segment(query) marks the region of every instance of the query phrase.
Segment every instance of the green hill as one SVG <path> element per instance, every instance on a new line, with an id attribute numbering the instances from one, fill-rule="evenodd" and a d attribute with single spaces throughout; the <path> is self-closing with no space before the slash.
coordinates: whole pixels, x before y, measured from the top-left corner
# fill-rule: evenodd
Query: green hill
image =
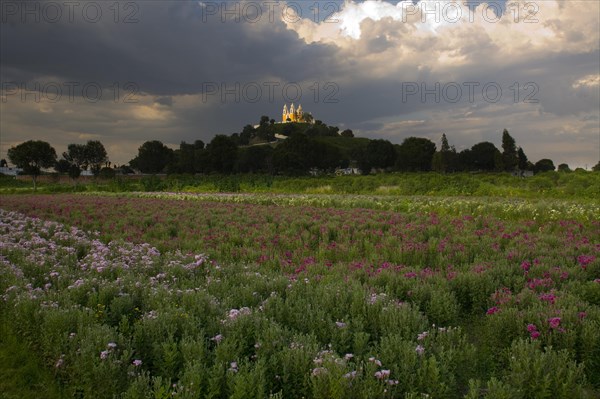
<path id="1" fill-rule="evenodd" d="M 370 139 L 361 137 L 322 136 L 313 137 L 316 141 L 332 145 L 336 147 L 341 151 L 342 155 L 349 159 L 352 159 L 351 154 L 356 149 L 363 148 L 368 145 Z"/>

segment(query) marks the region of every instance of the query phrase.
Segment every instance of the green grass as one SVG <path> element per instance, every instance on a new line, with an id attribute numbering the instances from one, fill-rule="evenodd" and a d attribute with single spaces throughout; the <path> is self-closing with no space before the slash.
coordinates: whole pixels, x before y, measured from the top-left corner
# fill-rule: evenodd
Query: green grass
<path id="1" fill-rule="evenodd" d="M 155 191 L 204 193 L 209 192 L 269 193 L 288 194 L 363 194 L 389 196 L 413 196 L 418 195 L 444 197 L 454 197 L 458 196 L 477 197 L 568 199 L 580 200 L 585 199 L 594 200 L 600 196 L 600 173 L 582 171 L 569 173 L 549 172 L 526 178 L 515 177 L 505 173 L 458 173 L 454 174 L 424 173 L 393 173 L 365 176 L 338 176 L 302 177 L 296 178 L 266 175 L 189 175 L 147 176 L 140 179 L 125 176 L 112 179 L 87 182 L 80 181 L 75 187 L 70 183 L 61 184 L 53 183 L 40 183 L 37 192 L 42 193 Z M 6 178 L 0 178 L 0 194 L 10 194 L 33 193 L 32 183 Z M 335 138 L 341 142 L 345 138 Z"/>
<path id="2" fill-rule="evenodd" d="M 42 363 L 36 353 L 22 338 L 17 335 L 11 322 L 2 317 L 0 321 L 0 399 L 14 399 L 61 398 L 60 390 L 51 372 Z"/>

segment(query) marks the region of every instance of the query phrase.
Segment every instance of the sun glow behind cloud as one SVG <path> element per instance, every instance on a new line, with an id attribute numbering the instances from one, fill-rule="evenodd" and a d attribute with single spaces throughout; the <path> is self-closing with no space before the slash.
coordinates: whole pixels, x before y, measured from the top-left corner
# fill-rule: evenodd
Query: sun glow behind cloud
<path id="1" fill-rule="evenodd" d="M 483 85 L 487 82 L 496 82 L 503 87 L 505 97 L 511 97 L 513 84 L 535 84 L 537 103 L 505 101 L 501 104 L 472 103 L 467 115 L 459 112 L 461 104 L 423 102 L 412 111 L 396 96 L 384 95 L 386 85 L 378 85 L 381 95 L 372 97 L 376 101 L 383 98 L 393 101 L 399 111 L 394 115 L 389 113 L 369 119 L 364 125 L 381 126 L 361 133 L 392 139 L 399 135 L 427 135 L 435 141 L 443 130 L 456 137 L 464 132 L 494 141 L 483 132 L 505 128 L 527 132 L 527 137 L 521 136 L 521 143 L 527 146 L 546 138 L 543 149 L 560 151 L 550 143 L 562 137 L 585 137 L 588 141 L 598 134 L 599 74 L 589 74 L 588 68 L 570 69 L 565 66 L 569 57 L 589 58 L 598 53 L 600 41 L 597 16 L 600 11 L 600 2 L 567 2 L 560 0 L 528 1 L 509 1 L 502 10 L 498 2 L 482 3 L 476 6 L 467 6 L 464 1 L 441 0 L 403 1 L 394 4 L 378 0 L 360 2 L 348 0 L 328 20 L 316 22 L 306 18 L 294 23 L 286 22 L 287 28 L 296 32 L 305 43 L 333 45 L 338 58 L 348 61 L 345 74 L 339 77 L 340 87 L 352 86 L 352 80 L 346 81 L 347 76 L 400 86 L 405 82 L 415 82 L 431 88 L 434 82 L 446 83 L 475 81 Z M 422 119 L 423 123 L 414 126 L 411 121 Z M 528 94 L 521 90 L 519 96 Z"/>

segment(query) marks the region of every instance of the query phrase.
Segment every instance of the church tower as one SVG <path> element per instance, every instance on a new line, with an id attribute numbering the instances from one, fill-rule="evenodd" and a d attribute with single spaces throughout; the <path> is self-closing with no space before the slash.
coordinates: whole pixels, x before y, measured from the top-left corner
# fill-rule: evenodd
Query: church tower
<path id="1" fill-rule="evenodd" d="M 288 117 L 287 103 L 286 105 L 285 103 L 283 108 L 282 115 L 282 122 L 286 122 Z"/>
<path id="2" fill-rule="evenodd" d="M 307 120 L 305 120 L 304 115 L 305 114 L 301 104 L 298 105 L 297 109 L 293 103 L 292 103 L 288 109 L 287 104 L 284 104 L 282 114 L 282 123 L 291 122 L 303 123 L 307 123 Z"/>

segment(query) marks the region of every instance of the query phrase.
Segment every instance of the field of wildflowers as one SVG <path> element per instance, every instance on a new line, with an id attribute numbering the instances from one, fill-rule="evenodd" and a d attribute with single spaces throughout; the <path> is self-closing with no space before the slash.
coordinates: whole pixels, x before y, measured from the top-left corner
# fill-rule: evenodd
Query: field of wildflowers
<path id="1" fill-rule="evenodd" d="M 155 193 L 121 195 L 32 195 L 4 196 L 0 205 L 0 320 L 4 331 L 27 347 L 52 383 L 36 397 L 161 398 L 583 398 L 600 396 L 600 204 L 563 201 L 398 197 L 291 195 L 202 195 Z M 7 392 L 8 397 L 19 397 L 19 392 Z"/>

